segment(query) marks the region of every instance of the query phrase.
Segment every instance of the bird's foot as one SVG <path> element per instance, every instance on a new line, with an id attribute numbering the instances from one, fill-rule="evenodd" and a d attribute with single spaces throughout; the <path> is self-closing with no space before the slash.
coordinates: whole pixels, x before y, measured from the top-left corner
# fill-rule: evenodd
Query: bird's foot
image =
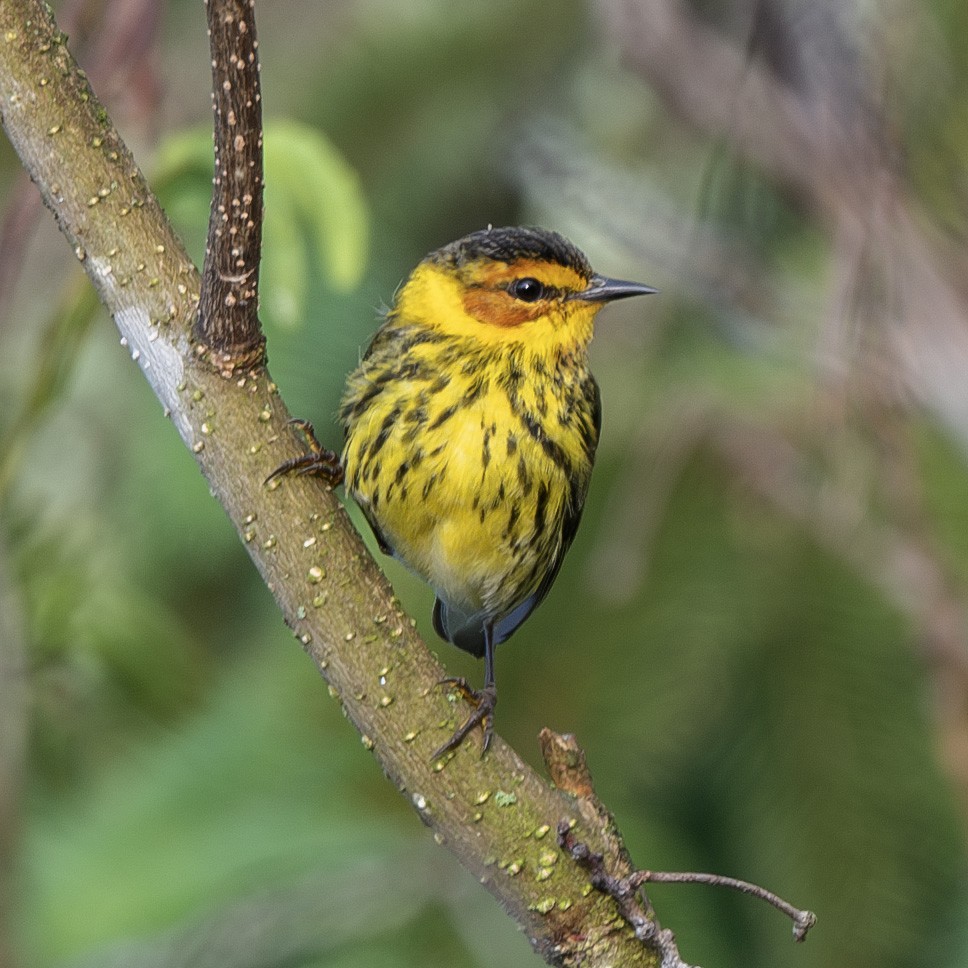
<path id="1" fill-rule="evenodd" d="M 431 759 L 437 759 L 457 748 L 474 728 L 480 725 L 482 730 L 481 757 L 485 754 L 491 743 L 493 735 L 493 716 L 497 701 L 496 689 L 494 685 L 489 685 L 478 691 L 471 688 L 462 677 L 442 679 L 437 685 L 451 688 L 462 696 L 474 708 L 467 719 L 459 726 L 450 739 L 433 752 Z"/>
<path id="2" fill-rule="evenodd" d="M 300 433 L 308 452 L 298 457 L 292 458 L 279 465 L 265 480 L 265 485 L 278 477 L 293 473 L 299 475 L 312 475 L 320 477 L 333 488 L 343 481 L 344 473 L 338 454 L 323 447 L 316 438 L 313 426 L 309 421 L 294 418 L 287 421 Z"/>

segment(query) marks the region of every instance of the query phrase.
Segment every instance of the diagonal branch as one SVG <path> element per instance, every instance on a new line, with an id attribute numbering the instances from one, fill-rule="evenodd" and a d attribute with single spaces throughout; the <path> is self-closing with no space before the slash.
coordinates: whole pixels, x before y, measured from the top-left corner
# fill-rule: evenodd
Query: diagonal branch
<path id="1" fill-rule="evenodd" d="M 259 365 L 228 380 L 196 354 L 191 338 L 200 278 L 105 112 L 71 58 L 46 6 L 35 0 L 5 0 L 0 6 L 0 109 L 3 125 L 43 198 L 113 316 L 122 337 L 236 528 L 292 629 L 377 760 L 433 832 L 500 901 L 527 934 L 537 952 L 552 964 L 654 966 L 659 955 L 655 945 L 643 944 L 617 915 L 614 899 L 590 889 L 586 873 L 556 848 L 553 831 L 561 819 L 574 820 L 576 834 L 594 850 L 608 852 L 607 836 L 576 809 L 575 798 L 550 786 L 498 738 L 484 760 L 469 744 L 436 764 L 429 756 L 462 715 L 435 686 L 444 672 L 415 632 L 332 492 L 310 478 L 285 482 L 287 486 L 270 490 L 261 485 L 269 471 L 297 449 L 285 424 L 289 416 L 267 371 Z"/>

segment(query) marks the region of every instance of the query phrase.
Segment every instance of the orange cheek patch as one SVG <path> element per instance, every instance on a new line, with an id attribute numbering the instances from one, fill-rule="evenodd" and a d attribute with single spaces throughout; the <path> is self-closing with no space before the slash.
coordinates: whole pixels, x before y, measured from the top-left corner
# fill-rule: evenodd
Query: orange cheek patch
<path id="1" fill-rule="evenodd" d="M 545 308 L 543 301 L 529 304 L 518 301 L 502 290 L 493 290 L 472 288 L 465 291 L 462 297 L 463 305 L 466 312 L 481 323 L 507 328 L 515 327 L 539 317 Z"/>

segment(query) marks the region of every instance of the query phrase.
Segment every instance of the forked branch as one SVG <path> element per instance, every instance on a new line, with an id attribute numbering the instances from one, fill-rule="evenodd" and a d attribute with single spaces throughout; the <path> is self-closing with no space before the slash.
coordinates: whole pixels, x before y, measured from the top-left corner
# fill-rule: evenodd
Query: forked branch
<path id="1" fill-rule="evenodd" d="M 662 953 L 662 968 L 687 968 L 680 957 L 673 933 L 661 927 L 649 900 L 640 890 L 645 883 L 699 883 L 730 888 L 765 900 L 792 919 L 795 941 L 803 941 L 817 918 L 812 912 L 798 909 L 772 892 L 752 883 L 725 876 L 698 872 L 659 872 L 634 869 L 613 816 L 596 794 L 584 753 L 572 735 L 561 735 L 545 729 L 540 737 L 543 754 L 551 776 L 557 787 L 575 796 L 577 808 L 587 821 L 605 832 L 606 854 L 593 850 L 574 833 L 572 821 L 565 817 L 559 821 L 556 833 L 559 846 L 581 867 L 588 872 L 591 884 L 597 890 L 613 898 L 621 914 L 642 942 L 657 945 Z"/>

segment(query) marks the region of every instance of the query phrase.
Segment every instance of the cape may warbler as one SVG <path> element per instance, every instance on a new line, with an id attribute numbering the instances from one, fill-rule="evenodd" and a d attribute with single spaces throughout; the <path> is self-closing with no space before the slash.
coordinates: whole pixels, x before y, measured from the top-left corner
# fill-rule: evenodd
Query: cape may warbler
<path id="1" fill-rule="evenodd" d="M 557 233 L 533 228 L 498 228 L 475 232 L 428 255 L 409 277 L 348 383 L 339 414 L 347 436 L 341 459 L 317 445 L 310 425 L 299 420 L 312 452 L 281 465 L 271 476 L 293 471 L 320 474 L 334 484 L 342 480 L 368 520 L 382 551 L 398 558 L 436 590 L 433 625 L 442 637 L 485 661 L 484 689 L 476 693 L 461 679 L 446 680 L 470 699 L 474 711 L 434 756 L 457 747 L 477 724 L 483 727 L 483 751 L 490 744 L 496 696 L 493 650 L 515 631 L 547 594 L 578 528 L 600 431 L 600 396 L 586 357 L 596 315 L 607 301 L 656 291 L 645 285 L 595 275 L 583 253 Z"/>

